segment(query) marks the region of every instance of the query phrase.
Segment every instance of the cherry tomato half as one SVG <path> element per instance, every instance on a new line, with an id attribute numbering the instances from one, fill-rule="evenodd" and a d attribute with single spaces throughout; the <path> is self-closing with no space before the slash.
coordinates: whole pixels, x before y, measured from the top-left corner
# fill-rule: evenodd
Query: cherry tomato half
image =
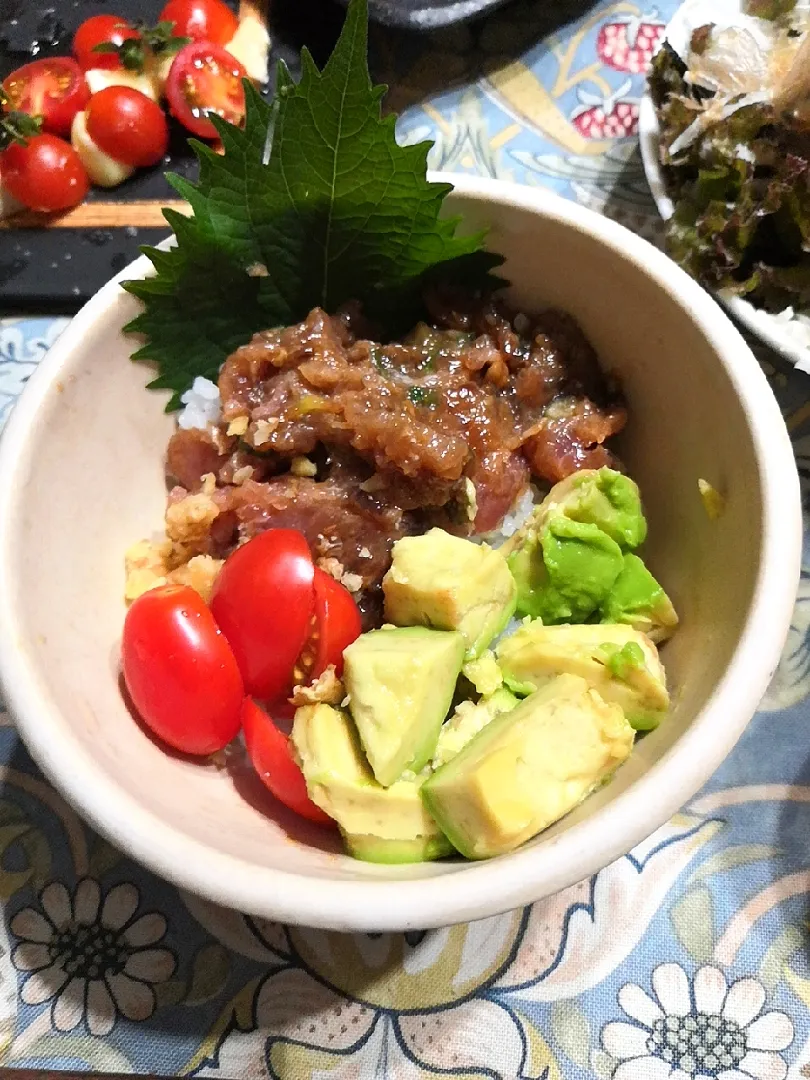
<path id="1" fill-rule="evenodd" d="M 89 18 L 80 25 L 73 38 L 73 52 L 80 66 L 85 71 L 95 69 L 117 70 L 123 66 L 116 52 L 94 52 L 96 46 L 109 44 L 120 46 L 124 41 L 139 38 L 140 34 L 121 17 L 113 15 L 97 15 Z"/>
<path id="2" fill-rule="evenodd" d="M 314 586 L 315 604 L 311 625 L 311 631 L 299 657 L 294 676 L 296 682 L 312 682 L 330 665 L 334 665 L 338 677 L 343 673 L 343 652 L 360 634 L 362 630 L 360 613 L 352 596 L 344 586 L 316 566 L 314 574 Z"/>
<path id="3" fill-rule="evenodd" d="M 173 35 L 181 37 L 187 37 L 195 41 L 208 41 L 221 45 L 227 45 L 233 38 L 238 28 L 238 19 L 231 9 L 219 0 L 168 0 L 159 17 L 159 22 L 170 22 L 174 24 Z"/>
<path id="4" fill-rule="evenodd" d="M 263 700 L 272 700 L 280 696 L 290 684 L 291 674 L 309 632 L 314 603 L 314 567 L 305 537 L 298 531 L 286 529 L 269 529 L 235 550 L 226 561 L 217 579 L 211 601 L 214 618 L 231 645 L 244 680 L 246 692 Z"/>
<path id="5" fill-rule="evenodd" d="M 84 199 L 89 187 L 88 176 L 77 153 L 69 143 L 51 134 L 41 134 L 29 138 L 24 146 L 13 142 L 0 156 L 0 172 L 3 184 L 14 198 L 32 210 L 47 212 L 63 211 L 76 205 Z"/>
<path id="6" fill-rule="evenodd" d="M 53 57 L 34 61 L 15 70 L 3 82 L 3 88 L 8 98 L 9 108 L 42 117 L 44 130 L 57 135 L 68 135 L 75 115 L 85 107 L 90 94 L 82 69 L 71 57 Z"/>
<path id="7" fill-rule="evenodd" d="M 241 124 L 245 114 L 245 96 L 242 81 L 246 74 L 242 65 L 221 46 L 208 42 L 195 42 L 181 49 L 172 63 L 166 85 L 166 95 L 172 115 L 192 133 L 202 138 L 215 139 L 218 134 L 208 115 L 215 114 L 236 125 Z"/>
<path id="8" fill-rule="evenodd" d="M 233 653 L 202 598 L 189 586 L 165 585 L 146 592 L 133 602 L 125 618 L 122 645 L 123 674 L 132 702 L 143 720 L 164 742 L 186 754 L 205 756 L 225 747 L 238 734 L 244 690 L 241 677 Z"/>
<path id="9" fill-rule="evenodd" d="M 109 156 L 124 164 L 139 167 L 146 167 L 156 164 L 164 155 L 168 147 L 169 135 L 166 119 L 160 106 L 138 90 L 123 86 L 110 86 L 92 95 L 86 110 L 86 125 L 89 136 Z"/>
<path id="10" fill-rule="evenodd" d="M 246 697 L 242 709 L 242 726 L 249 755 L 253 765 L 262 781 L 278 800 L 299 815 L 318 824 L 334 825 L 334 821 L 309 798 L 303 774 L 293 756 L 288 737 L 277 728 L 268 714 L 255 703 L 252 698 Z"/>

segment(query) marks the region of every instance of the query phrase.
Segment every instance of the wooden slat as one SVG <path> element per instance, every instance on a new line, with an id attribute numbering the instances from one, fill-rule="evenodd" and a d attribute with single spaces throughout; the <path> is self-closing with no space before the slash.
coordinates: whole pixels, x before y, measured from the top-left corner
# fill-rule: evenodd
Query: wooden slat
<path id="1" fill-rule="evenodd" d="M 162 213 L 163 207 L 169 207 L 181 213 L 189 213 L 189 204 L 180 200 L 145 200 L 127 203 L 119 202 L 86 202 L 61 215 L 46 215 L 28 211 L 24 211 L 0 220 L 0 229 L 55 228 L 117 228 L 129 226 L 143 228 L 169 228 Z"/>

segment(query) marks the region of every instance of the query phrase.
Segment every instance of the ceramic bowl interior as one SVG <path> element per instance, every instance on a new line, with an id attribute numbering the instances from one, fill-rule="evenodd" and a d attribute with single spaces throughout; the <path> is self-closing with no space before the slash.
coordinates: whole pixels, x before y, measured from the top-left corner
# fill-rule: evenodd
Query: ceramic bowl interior
<path id="1" fill-rule="evenodd" d="M 614 223 L 548 193 L 456 176 L 450 208 L 471 228 L 487 225 L 492 248 L 504 254 L 514 302 L 527 312 L 556 304 L 579 319 L 606 366 L 624 382 L 631 417 L 621 450 L 629 470 L 641 485 L 649 518 L 648 560 L 678 605 L 683 627 L 663 651 L 673 693 L 673 712 L 658 730 L 645 737 L 611 783 L 554 827 L 512 855 L 477 864 L 454 861 L 393 867 L 365 864 L 343 855 L 328 834 L 286 815 L 243 767 L 221 770 L 168 754 L 151 740 L 128 712 L 119 685 L 118 651 L 123 615 L 123 552 L 132 542 L 161 529 L 165 495 L 162 454 L 173 427 L 162 395 L 145 389 L 149 371 L 128 361 L 134 343 L 120 332 L 138 304 L 112 281 L 83 309 L 37 371 L 9 422 L 0 450 L 0 667 L 6 700 L 32 753 L 58 788 L 115 844 L 166 877 L 215 901 L 269 918 L 335 928 L 373 930 L 423 928 L 482 917 L 540 898 L 589 875 L 648 835 L 696 791 L 729 750 L 753 713 L 777 662 L 795 596 L 801 535 L 797 477 L 784 425 L 765 378 L 738 333 L 712 300 L 658 251 Z M 724 516 L 710 521 L 699 496 L 697 478 L 708 479 L 727 498 Z M 147 273 L 143 258 L 119 275 L 119 280 Z"/>

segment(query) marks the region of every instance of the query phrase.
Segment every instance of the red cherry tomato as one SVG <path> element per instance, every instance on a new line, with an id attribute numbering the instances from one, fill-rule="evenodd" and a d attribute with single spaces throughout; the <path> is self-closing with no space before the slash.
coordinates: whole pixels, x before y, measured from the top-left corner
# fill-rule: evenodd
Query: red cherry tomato
<path id="1" fill-rule="evenodd" d="M 171 114 L 192 133 L 202 138 L 215 139 L 218 134 L 208 115 L 215 114 L 236 125 L 241 124 L 245 114 L 245 96 L 242 81 L 246 73 L 242 65 L 221 46 L 208 42 L 196 42 L 181 49 L 172 63 L 166 85 L 166 94 Z"/>
<path id="2" fill-rule="evenodd" d="M 254 767 L 263 782 L 277 799 L 294 812 L 316 823 L 334 826 L 334 821 L 309 798 L 303 774 L 293 756 L 288 737 L 277 728 L 270 717 L 248 696 L 244 701 L 242 709 L 242 724 L 248 752 Z"/>
<path id="3" fill-rule="evenodd" d="M 314 576 L 315 604 L 310 635 L 303 648 L 296 666 L 295 682 L 309 682 L 317 678 L 330 665 L 334 665 L 338 677 L 343 673 L 343 652 L 362 632 L 360 613 L 352 596 L 344 586 L 316 566 Z"/>
<path id="4" fill-rule="evenodd" d="M 139 38 L 140 34 L 121 17 L 113 15 L 97 15 L 89 18 L 80 25 L 73 39 L 73 52 L 80 66 L 85 71 L 95 69 L 117 70 L 123 66 L 116 52 L 94 52 L 96 46 L 109 44 L 120 46 L 124 41 Z"/>
<path id="5" fill-rule="evenodd" d="M 12 196 L 32 210 L 48 212 L 62 211 L 75 206 L 83 200 L 89 188 L 88 176 L 76 152 L 69 143 L 51 134 L 41 134 L 29 138 L 24 146 L 13 142 L 0 156 L 0 172 L 3 184 Z"/>
<path id="6" fill-rule="evenodd" d="M 236 15 L 221 0 L 168 0 L 159 17 L 159 22 L 170 22 L 174 24 L 173 36 L 188 37 L 195 41 L 208 41 L 225 46 L 233 39 L 239 25 Z"/>
<path id="7" fill-rule="evenodd" d="M 55 57 L 33 61 L 14 71 L 3 81 L 3 88 L 8 98 L 9 108 L 42 117 L 44 130 L 57 135 L 68 135 L 75 115 L 85 107 L 90 95 L 82 70 L 71 57 Z"/>
<path id="8" fill-rule="evenodd" d="M 123 86 L 110 86 L 91 96 L 86 112 L 86 125 L 89 136 L 106 154 L 123 164 L 140 167 L 155 165 L 165 154 L 168 147 L 169 135 L 166 119 L 160 106 L 138 90 Z"/>
<path id="9" fill-rule="evenodd" d="M 226 561 L 217 579 L 211 601 L 212 614 L 231 645 L 244 679 L 246 692 L 264 700 L 272 700 L 280 696 L 290 684 L 291 674 L 308 634 L 314 605 L 314 567 L 305 537 L 299 532 L 287 529 L 272 529 L 258 535 L 234 551 Z"/>
<path id="10" fill-rule="evenodd" d="M 238 733 L 244 688 L 233 653 L 202 598 L 189 586 L 165 585 L 146 592 L 133 602 L 125 618 L 122 645 L 123 674 L 133 704 L 148 727 L 167 744 L 185 753 L 205 756 L 225 747 Z"/>

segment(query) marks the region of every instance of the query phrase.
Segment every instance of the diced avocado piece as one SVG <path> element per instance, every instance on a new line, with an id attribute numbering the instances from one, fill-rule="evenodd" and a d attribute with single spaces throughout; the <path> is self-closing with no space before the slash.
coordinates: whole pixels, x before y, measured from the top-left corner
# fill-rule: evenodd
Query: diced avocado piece
<path id="1" fill-rule="evenodd" d="M 635 730 L 649 730 L 659 725 L 669 706 L 665 672 L 654 644 L 643 634 L 626 625 L 619 624 L 603 625 L 599 624 L 544 626 L 539 622 L 526 623 L 498 644 L 497 655 L 507 685 L 516 687 L 521 691 L 536 690 L 564 672 L 580 676 L 607 701 L 619 705 Z"/>
<path id="2" fill-rule="evenodd" d="M 291 737 L 312 801 L 338 822 L 349 850 L 359 858 L 377 862 L 423 861 L 451 853 L 452 848 L 422 804 L 419 793 L 424 776 L 401 780 L 386 789 L 376 782 L 363 754 L 353 722 L 345 711 L 325 704 L 301 707 L 296 711 Z"/>
<path id="3" fill-rule="evenodd" d="M 630 754 L 635 734 L 618 705 L 606 703 L 583 679 L 562 674 L 508 712 L 493 718 L 456 757 L 433 773 L 421 787 L 422 800 L 455 847 L 468 858 L 481 859 L 511 851 L 569 812 Z"/>
<path id="4" fill-rule="evenodd" d="M 492 650 L 486 650 L 481 656 L 464 664 L 462 674 L 472 685 L 478 694 L 486 696 L 494 694 L 503 684 L 503 677 Z"/>
<path id="5" fill-rule="evenodd" d="M 546 497 L 520 529 L 503 547 L 507 555 L 518 548 L 531 533 L 539 534 L 552 515 L 561 514 L 573 520 L 597 526 L 625 550 L 634 549 L 645 541 L 647 528 L 638 487 L 631 478 L 605 466 L 598 470 L 587 469 L 576 472 L 554 485 Z"/>
<path id="6" fill-rule="evenodd" d="M 542 619 L 544 623 L 583 622 L 595 611 L 608 594 L 624 565 L 620 546 L 596 525 L 574 521 L 560 513 L 550 516 L 540 534 L 530 534 L 521 546 L 509 556 L 508 564 L 517 584 L 517 609 L 520 614 Z"/>
<path id="7" fill-rule="evenodd" d="M 383 580 L 386 618 L 398 626 L 427 626 L 442 630 L 457 630 L 465 636 L 468 659 L 478 656 L 506 626 L 515 609 L 516 587 L 502 554 L 484 544 L 476 544 L 435 527 L 423 535 L 399 539 L 393 546 L 391 567 Z"/>
<path id="8" fill-rule="evenodd" d="M 432 763 L 434 769 L 446 763 L 459 753 L 496 715 L 514 708 L 518 703 L 518 698 L 506 688 L 502 687 L 493 694 L 477 703 L 466 701 L 459 704 L 453 714 L 444 724 L 439 735 Z"/>
<path id="9" fill-rule="evenodd" d="M 645 634 L 654 642 L 659 643 L 670 637 L 678 625 L 678 617 L 670 599 L 639 557 L 628 553 L 624 558 L 623 567 L 612 587 L 600 605 L 600 617 L 604 623 L 624 623 Z"/>
<path id="10" fill-rule="evenodd" d="M 418 627 L 376 629 L 359 636 L 344 652 L 344 682 L 349 698 L 349 706 L 365 753 L 377 781 L 385 787 L 392 786 L 407 768 L 417 773 L 432 757 L 440 729 L 450 707 L 465 651 L 465 641 L 462 633 Z"/>
<path id="11" fill-rule="evenodd" d="M 410 840 L 385 840 L 373 835 L 351 835 L 342 831 L 343 839 L 349 854 L 358 859 L 369 862 L 385 864 L 398 864 L 430 861 L 440 859 L 455 853 L 454 849 L 445 835 L 437 831 L 437 835 L 429 837 L 420 837 Z"/>

